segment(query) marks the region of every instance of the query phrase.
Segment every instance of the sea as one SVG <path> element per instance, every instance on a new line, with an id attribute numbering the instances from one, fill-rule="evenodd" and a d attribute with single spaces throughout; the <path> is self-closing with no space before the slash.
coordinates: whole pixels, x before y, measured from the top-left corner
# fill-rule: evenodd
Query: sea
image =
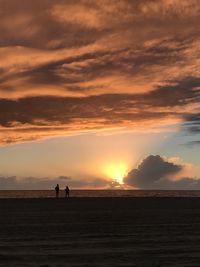
<path id="1" fill-rule="evenodd" d="M 110 190 L 70 190 L 70 197 L 200 197 L 200 190 L 112 190 L 108 189 Z M 0 190 L 0 199 L 7 198 L 54 198 L 55 196 L 55 191 L 53 190 Z M 64 199 L 65 195 L 64 191 L 61 191 L 59 197 Z"/>

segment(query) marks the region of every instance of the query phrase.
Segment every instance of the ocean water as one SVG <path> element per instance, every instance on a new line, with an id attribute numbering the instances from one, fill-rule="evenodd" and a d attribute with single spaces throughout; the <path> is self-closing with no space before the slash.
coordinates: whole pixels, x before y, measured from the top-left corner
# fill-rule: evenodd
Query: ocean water
<path id="1" fill-rule="evenodd" d="M 200 190 L 71 190 L 70 193 L 70 197 L 200 197 Z M 55 197 L 55 191 L 53 190 L 0 190 L 0 198 L 51 198 Z M 65 196 L 64 191 L 60 190 L 60 198 L 66 197 Z"/>

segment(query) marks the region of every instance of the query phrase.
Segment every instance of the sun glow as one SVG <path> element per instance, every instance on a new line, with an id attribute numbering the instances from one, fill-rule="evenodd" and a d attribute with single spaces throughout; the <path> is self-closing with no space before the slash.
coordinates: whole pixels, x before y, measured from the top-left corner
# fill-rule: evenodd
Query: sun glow
<path id="1" fill-rule="evenodd" d="M 105 167 L 105 173 L 107 177 L 111 178 L 116 181 L 120 184 L 123 184 L 123 178 L 126 176 L 127 172 L 127 166 L 123 163 L 114 163 L 116 164 L 112 164 Z"/>

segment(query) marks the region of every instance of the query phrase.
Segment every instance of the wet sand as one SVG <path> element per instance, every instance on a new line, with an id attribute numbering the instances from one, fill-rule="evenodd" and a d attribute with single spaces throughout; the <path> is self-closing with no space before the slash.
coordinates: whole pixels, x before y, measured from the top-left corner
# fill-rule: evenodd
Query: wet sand
<path id="1" fill-rule="evenodd" d="M 200 266 L 200 198 L 72 198 L 68 199 L 0 199 L 0 266 L 16 266 L 38 266 L 42 267 L 53 266 L 83 266 L 91 267 L 100 266 L 104 267 L 111 266 L 140 266 L 145 267 L 172 266 Z"/>

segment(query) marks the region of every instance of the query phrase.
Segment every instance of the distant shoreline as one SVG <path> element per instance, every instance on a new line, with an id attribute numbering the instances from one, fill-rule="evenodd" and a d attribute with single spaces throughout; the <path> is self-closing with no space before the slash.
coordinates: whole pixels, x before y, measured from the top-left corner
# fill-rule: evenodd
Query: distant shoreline
<path id="1" fill-rule="evenodd" d="M 70 197 L 73 198 L 130 198 L 145 197 L 160 198 L 171 197 L 175 198 L 180 197 L 200 197 L 200 190 L 118 190 L 114 189 L 114 190 L 109 189 L 103 190 L 98 190 L 86 189 L 88 190 L 80 189 L 81 190 L 75 189 L 71 189 L 70 192 Z M 0 190 L 0 199 L 19 198 L 23 199 L 26 198 L 55 198 L 55 192 L 52 188 L 52 190 Z M 64 190 L 60 190 L 59 198 L 65 198 L 65 194 Z"/>

